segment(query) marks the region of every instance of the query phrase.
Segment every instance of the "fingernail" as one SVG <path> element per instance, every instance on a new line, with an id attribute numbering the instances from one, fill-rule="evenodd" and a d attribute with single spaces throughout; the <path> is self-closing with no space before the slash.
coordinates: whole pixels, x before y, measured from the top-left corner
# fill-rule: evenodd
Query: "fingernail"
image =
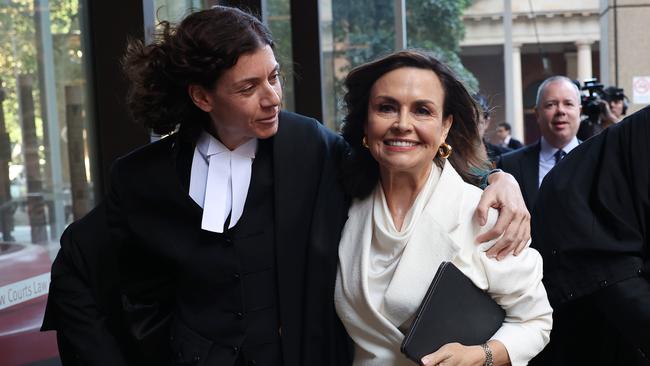
<path id="1" fill-rule="evenodd" d="M 423 357 L 421 360 L 421 363 L 424 365 L 428 365 L 428 363 L 429 359 L 427 357 Z"/>

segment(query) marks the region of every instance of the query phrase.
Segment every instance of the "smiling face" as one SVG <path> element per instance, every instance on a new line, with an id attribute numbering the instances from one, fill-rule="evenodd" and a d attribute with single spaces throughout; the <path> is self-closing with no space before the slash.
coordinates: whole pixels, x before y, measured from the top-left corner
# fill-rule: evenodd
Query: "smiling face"
<path id="1" fill-rule="evenodd" d="M 536 109 L 537 120 L 541 133 L 549 144 L 557 148 L 563 148 L 576 136 L 580 123 L 581 106 L 579 97 L 575 87 L 568 80 L 557 80 L 547 84 L 540 96 L 539 104 Z"/>
<path id="2" fill-rule="evenodd" d="M 378 163 L 382 173 L 391 173 L 406 172 L 420 176 L 429 170 L 432 161 L 436 155 L 439 147 L 445 140 L 452 123 L 452 116 L 443 117 L 443 110 L 445 95 L 442 85 L 437 75 L 432 70 L 410 67 L 403 67 L 384 74 L 373 84 L 370 93 L 365 131 L 370 152 Z"/>
<path id="3" fill-rule="evenodd" d="M 267 45 L 250 53 L 241 55 L 234 66 L 224 72 L 217 81 L 213 90 L 207 90 L 199 86 L 194 85 L 190 86 L 190 94 L 195 104 L 210 115 L 213 131 L 218 139 L 226 146 L 232 150 L 249 140 L 253 138 L 265 139 L 274 135 L 278 128 L 278 118 L 282 94 L 279 73 L 279 67 L 271 47 Z"/>

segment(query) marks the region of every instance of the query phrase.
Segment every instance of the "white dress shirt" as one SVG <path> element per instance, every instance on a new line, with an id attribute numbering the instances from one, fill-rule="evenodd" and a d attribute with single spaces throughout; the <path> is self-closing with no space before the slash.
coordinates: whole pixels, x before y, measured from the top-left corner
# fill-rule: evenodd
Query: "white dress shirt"
<path id="1" fill-rule="evenodd" d="M 199 137 L 193 155 L 190 179 L 189 195 L 196 203 L 203 208 L 203 212 L 201 228 L 205 230 L 220 233 L 224 232 L 224 225 L 230 213 L 229 229 L 234 227 L 242 215 L 251 179 L 252 165 L 257 148 L 258 139 L 252 139 L 231 151 L 224 145 L 210 134 L 204 131 Z"/>
<path id="2" fill-rule="evenodd" d="M 554 147 L 547 142 L 542 136 L 541 139 L 540 144 L 539 165 L 539 170 L 538 187 L 541 186 L 543 179 L 548 172 L 554 167 L 555 163 L 555 154 L 559 149 Z M 567 145 L 561 149 L 567 154 L 572 150 L 580 144 L 578 140 L 575 136 Z"/>

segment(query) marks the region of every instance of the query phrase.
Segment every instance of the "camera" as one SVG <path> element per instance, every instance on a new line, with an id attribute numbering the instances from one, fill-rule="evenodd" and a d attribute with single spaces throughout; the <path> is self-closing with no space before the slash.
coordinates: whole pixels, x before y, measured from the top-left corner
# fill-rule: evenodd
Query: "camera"
<path id="1" fill-rule="evenodd" d="M 627 98 L 624 93 L 622 88 L 611 86 L 606 88 L 595 78 L 585 80 L 581 88 L 579 82 L 575 82 L 583 92 L 581 99 L 582 114 L 583 116 L 577 135 L 578 139 L 585 140 L 599 133 L 610 124 L 617 122 L 612 120 L 620 117 L 620 113 L 625 114 L 627 107 Z M 622 108 L 617 113 L 613 113 L 611 102 L 623 101 Z M 617 108 L 621 108 L 620 103 Z"/>
<path id="2" fill-rule="evenodd" d="M 600 116 L 603 111 L 603 107 L 602 102 L 605 98 L 604 85 L 598 82 L 598 78 L 586 79 L 580 90 L 587 91 L 587 94 L 583 94 L 581 100 L 582 114 L 585 115 L 590 122 L 598 124 L 600 123 Z"/>
<path id="3" fill-rule="evenodd" d="M 602 123 L 602 115 L 606 112 L 607 106 L 606 96 L 605 92 L 604 85 L 598 82 L 598 78 L 586 79 L 581 89 L 583 92 L 581 99 L 582 115 L 584 115 L 577 133 L 577 138 L 583 141 L 591 137 L 600 133 L 605 127 L 604 123 Z"/>

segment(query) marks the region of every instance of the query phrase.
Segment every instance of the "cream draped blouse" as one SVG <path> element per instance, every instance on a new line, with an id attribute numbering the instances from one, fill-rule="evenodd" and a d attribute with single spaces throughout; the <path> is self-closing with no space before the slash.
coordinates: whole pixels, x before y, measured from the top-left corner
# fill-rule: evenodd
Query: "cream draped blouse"
<path id="1" fill-rule="evenodd" d="M 506 318 L 502 326 L 492 338 L 500 341 L 505 345 L 513 365 L 524 365 L 548 344 L 552 320 L 552 312 L 542 282 L 542 258 L 536 250 L 529 248 L 516 257 L 511 255 L 501 261 L 490 259 L 484 253 L 494 242 L 477 245 L 473 240 L 478 234 L 491 228 L 496 221 L 497 213 L 491 208 L 487 225 L 481 228 L 472 217 L 481 195 L 481 190 L 463 181 L 449 162 L 442 170 L 433 163 L 430 175 L 405 218 L 401 232 L 396 229 L 380 184 L 367 199 L 353 201 L 343 233 L 339 249 L 339 267 L 335 292 L 336 309 L 339 316 L 355 344 L 354 366 L 395 365 L 414 365 L 399 350 L 403 337 L 441 262 L 450 260 L 480 288 L 488 292 L 506 311 Z"/>

